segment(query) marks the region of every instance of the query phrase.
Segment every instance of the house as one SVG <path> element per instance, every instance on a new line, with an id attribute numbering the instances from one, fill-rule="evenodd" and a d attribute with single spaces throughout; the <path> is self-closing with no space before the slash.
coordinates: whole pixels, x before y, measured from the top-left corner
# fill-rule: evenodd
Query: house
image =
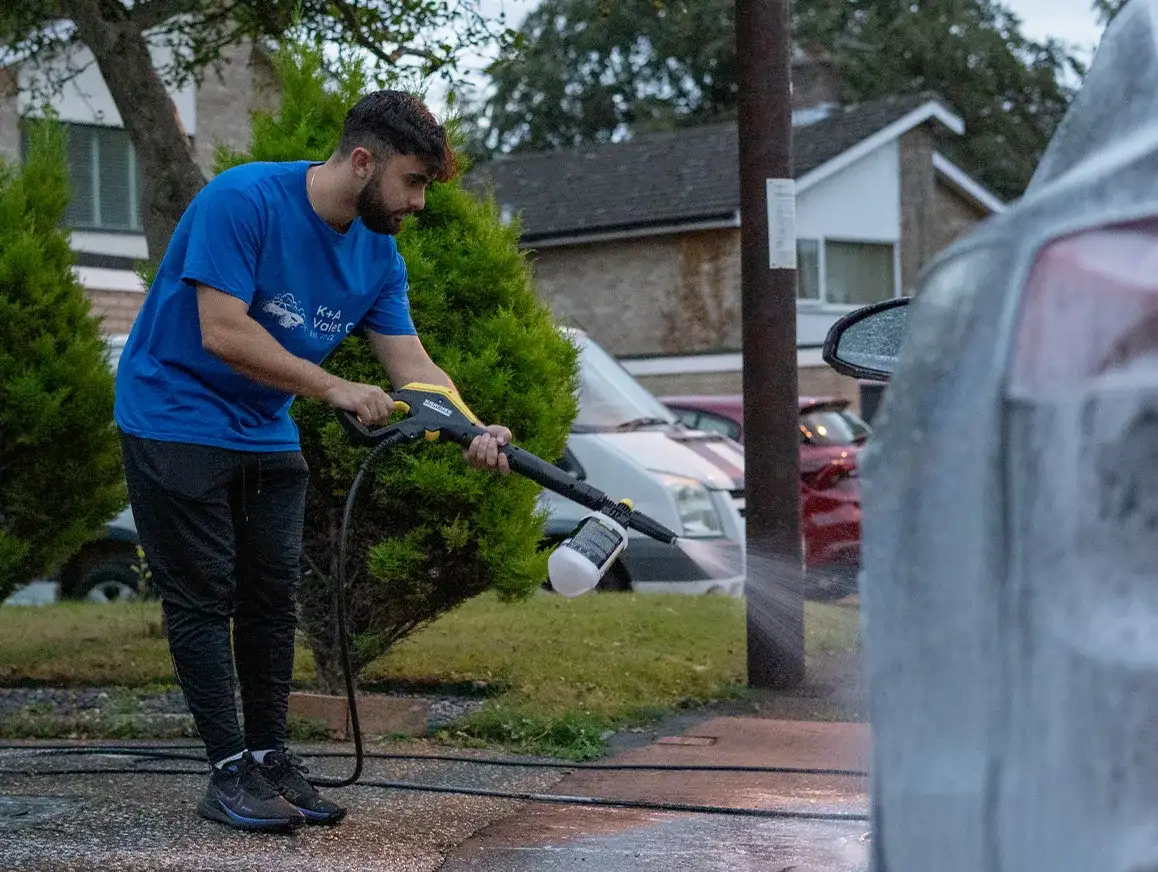
<path id="1" fill-rule="evenodd" d="M 113 101 L 88 51 L 82 49 L 71 59 L 74 68 L 82 71 L 64 86 L 64 92 L 52 103 L 60 120 L 68 126 L 70 172 L 74 195 L 65 219 L 77 257 L 77 276 L 92 298 L 94 312 L 104 318 L 104 332 L 114 335 L 128 332 L 143 300 L 145 289 L 135 271 L 135 264 L 145 259 L 147 251 L 140 211 L 141 182 L 132 146 Z M 250 138 L 250 111 L 274 108 L 278 96 L 268 55 L 251 45 L 228 47 L 218 65 L 209 69 L 201 85 L 171 91 L 170 96 L 199 166 L 209 176 L 217 142 L 239 149 L 247 148 Z M 22 116 L 37 113 L 31 98 L 35 73 L 14 66 L 0 70 L 0 158 L 19 161 L 23 152 Z M 169 63 L 168 48 L 160 44 L 153 49 L 157 65 Z"/>
<path id="2" fill-rule="evenodd" d="M 636 137 L 626 142 L 507 157 L 480 166 L 467 183 L 493 190 L 506 215 L 521 219 L 523 244 L 531 253 L 537 287 L 560 319 L 587 331 L 657 393 L 731 393 L 740 391 L 740 250 L 737 128 L 733 122 Z M 801 55 L 793 65 L 798 252 L 797 326 L 800 393 L 858 396 L 857 386 L 823 366 L 819 350 L 827 329 L 839 315 L 859 305 L 903 293 L 923 264 L 953 239 L 1004 205 L 934 148 L 937 134 L 963 135 L 962 121 L 935 95 L 903 96 L 846 108 L 837 104 L 837 77 L 828 63 Z M 70 167 L 75 195 L 66 219 L 78 259 L 78 274 L 109 334 L 127 333 L 145 293 L 133 265 L 147 254 L 140 216 L 140 181 L 131 144 L 97 68 L 81 52 L 73 61 L 81 71 L 54 105 L 60 119 L 70 126 Z M 251 45 L 231 47 L 200 83 L 170 93 L 198 164 L 209 175 L 216 142 L 244 149 L 250 140 L 250 111 L 276 107 L 277 91 L 268 55 Z M 17 160 L 22 152 L 20 117 L 30 111 L 28 71 L 0 69 L 0 156 Z M 168 48 L 154 48 L 159 64 Z"/>
<path id="3" fill-rule="evenodd" d="M 628 141 L 505 157 L 476 167 L 469 180 L 478 190 L 491 189 L 504 214 L 521 222 L 523 244 L 531 253 L 536 285 L 561 320 L 588 332 L 656 394 L 739 393 L 742 385 L 738 137 L 735 122 L 637 136 Z M 800 59 L 794 65 L 794 173 L 797 191 L 797 316 L 799 389 L 802 394 L 838 394 L 859 402 L 859 385 L 832 372 L 820 359 L 824 336 L 837 317 L 859 306 L 904 294 L 925 262 L 957 237 L 1004 207 L 1001 201 L 937 150 L 938 135 L 963 135 L 963 121 L 935 94 L 886 98 L 851 107 L 838 106 L 832 69 L 823 61 Z"/>

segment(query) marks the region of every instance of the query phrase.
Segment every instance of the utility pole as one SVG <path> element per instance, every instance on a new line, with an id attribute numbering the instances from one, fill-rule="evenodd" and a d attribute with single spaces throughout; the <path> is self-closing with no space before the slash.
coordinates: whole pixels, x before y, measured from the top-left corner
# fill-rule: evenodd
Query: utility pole
<path id="1" fill-rule="evenodd" d="M 804 660 L 795 282 L 796 261 L 795 194 L 792 167 L 792 133 L 790 0 L 736 0 L 736 46 L 739 63 L 739 155 L 741 222 L 743 379 L 746 487 L 747 595 L 747 662 L 749 686 L 772 689 L 792 688 L 805 680 Z"/>

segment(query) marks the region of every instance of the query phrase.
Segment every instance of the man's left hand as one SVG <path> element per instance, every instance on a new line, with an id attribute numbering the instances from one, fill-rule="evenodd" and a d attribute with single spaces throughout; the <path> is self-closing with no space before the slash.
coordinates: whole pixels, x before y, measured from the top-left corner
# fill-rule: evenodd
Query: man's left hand
<path id="1" fill-rule="evenodd" d="M 500 425 L 491 425 L 485 427 L 487 434 L 476 437 L 468 448 L 464 452 L 464 456 L 471 465 L 483 469 L 497 470 L 503 475 L 509 474 L 510 470 L 507 456 L 500 451 L 501 447 L 510 443 L 511 433 L 508 428 Z"/>

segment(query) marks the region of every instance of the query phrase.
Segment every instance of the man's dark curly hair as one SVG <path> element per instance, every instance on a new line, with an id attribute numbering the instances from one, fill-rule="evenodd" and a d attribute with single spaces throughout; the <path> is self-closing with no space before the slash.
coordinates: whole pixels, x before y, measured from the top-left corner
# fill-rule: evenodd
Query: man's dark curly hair
<path id="1" fill-rule="evenodd" d="M 426 163 L 433 177 L 439 181 L 447 181 L 457 173 L 457 160 L 445 129 L 422 102 L 412 94 L 395 90 L 380 90 L 364 96 L 347 112 L 337 150 L 341 157 L 349 156 L 357 146 L 361 146 L 376 154 L 389 153 L 416 155 Z"/>

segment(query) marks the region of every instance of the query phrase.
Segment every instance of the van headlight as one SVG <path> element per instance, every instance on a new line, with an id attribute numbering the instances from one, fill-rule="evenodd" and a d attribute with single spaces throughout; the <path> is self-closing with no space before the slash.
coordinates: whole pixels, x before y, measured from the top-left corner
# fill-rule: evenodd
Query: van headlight
<path id="1" fill-rule="evenodd" d="M 707 538 L 724 536 L 724 529 L 720 516 L 710 493 L 703 483 L 695 479 L 658 473 L 658 478 L 673 499 L 683 528 L 682 536 L 690 538 Z"/>

